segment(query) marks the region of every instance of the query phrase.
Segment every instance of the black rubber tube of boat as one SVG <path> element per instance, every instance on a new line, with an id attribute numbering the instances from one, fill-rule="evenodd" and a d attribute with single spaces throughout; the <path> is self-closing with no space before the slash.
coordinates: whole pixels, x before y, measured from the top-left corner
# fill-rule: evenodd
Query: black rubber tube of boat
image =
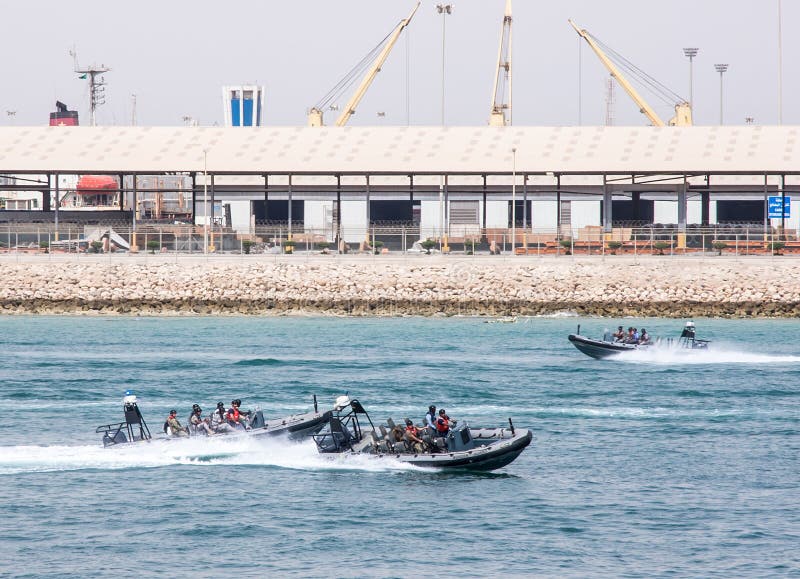
<path id="1" fill-rule="evenodd" d="M 513 423 L 511 418 L 509 417 L 508 422 L 509 420 L 510 431 L 511 429 L 512 438 L 515 434 L 515 431 Z"/>

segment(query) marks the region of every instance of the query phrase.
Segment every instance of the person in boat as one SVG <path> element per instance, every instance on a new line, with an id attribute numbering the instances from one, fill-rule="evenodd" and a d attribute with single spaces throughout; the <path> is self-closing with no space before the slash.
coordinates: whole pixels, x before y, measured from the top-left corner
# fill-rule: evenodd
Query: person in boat
<path id="1" fill-rule="evenodd" d="M 612 334 L 612 338 L 613 337 L 615 342 L 620 342 L 624 340 L 626 335 L 624 331 L 623 326 L 618 326 L 618 327 L 617 331 Z"/>
<path id="2" fill-rule="evenodd" d="M 239 429 L 250 429 L 248 418 L 249 412 L 240 411 L 241 399 L 236 399 L 231 402 L 231 408 L 228 409 L 226 416 L 227 423 L 234 428 Z"/>
<path id="3" fill-rule="evenodd" d="M 446 438 L 450 430 L 451 420 L 449 416 L 446 413 L 445 409 L 440 409 L 438 413 L 438 417 L 436 421 L 436 435 L 442 437 Z"/>
<path id="4" fill-rule="evenodd" d="M 216 433 L 225 433 L 230 432 L 234 429 L 227 423 L 227 415 L 224 403 L 219 401 L 216 408 L 210 417 L 210 428 Z"/>
<path id="5" fill-rule="evenodd" d="M 630 344 L 634 344 L 634 334 L 635 328 L 629 326 L 628 331 L 628 332 L 626 336 L 623 341 L 623 343 Z"/>
<path id="6" fill-rule="evenodd" d="M 164 424 L 164 433 L 173 436 L 188 436 L 188 430 L 181 425 L 177 417 L 177 411 L 173 409 L 170 412 Z"/>
<path id="7" fill-rule="evenodd" d="M 202 418 L 202 409 L 198 404 L 194 404 L 192 408 L 192 413 L 189 419 L 189 428 L 192 433 L 196 435 L 201 434 L 213 435 L 214 433 L 209 424 L 209 418 Z"/>
<path id="8" fill-rule="evenodd" d="M 429 411 L 425 417 L 425 424 L 431 435 L 435 436 L 437 431 L 436 424 L 437 416 L 436 411 L 436 407 L 433 405 L 429 405 Z"/>
<path id="9" fill-rule="evenodd" d="M 645 328 L 642 328 L 641 332 L 639 336 L 639 344 L 642 345 L 646 345 L 651 343 L 651 339 Z"/>
<path id="10" fill-rule="evenodd" d="M 405 443 L 406 439 L 404 430 L 400 425 L 395 425 L 390 432 L 389 437 L 390 435 L 391 440 L 395 445 L 399 444 L 402 450 L 405 450 Z M 397 446 L 394 447 L 397 449 Z"/>
<path id="11" fill-rule="evenodd" d="M 412 419 L 406 419 L 405 436 L 406 440 L 412 447 L 415 452 L 420 453 L 427 451 L 427 445 L 420 437 L 420 431 L 413 423 Z"/>

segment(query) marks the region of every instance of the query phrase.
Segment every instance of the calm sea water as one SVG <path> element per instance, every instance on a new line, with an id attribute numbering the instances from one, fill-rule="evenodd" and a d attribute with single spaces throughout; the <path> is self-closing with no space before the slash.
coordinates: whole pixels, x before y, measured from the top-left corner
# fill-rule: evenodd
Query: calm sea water
<path id="1" fill-rule="evenodd" d="M 541 318 L 494 324 L 471 318 L 428 319 L 0 317 L 0 574 L 14 576 L 186 576 L 409 577 L 443 573 L 455 576 L 630 576 L 764 577 L 800 575 L 800 525 L 798 479 L 800 472 L 800 320 L 697 320 L 698 336 L 713 339 L 713 350 L 693 356 L 642 356 L 623 361 L 595 361 L 577 352 L 565 338 L 581 322 L 586 334 L 599 335 L 618 320 Z M 493 474 L 450 473 L 399 467 L 369 459 L 338 461 L 318 457 L 312 442 L 212 440 L 155 443 L 128 448 L 103 449 L 94 427 L 121 419 L 121 396 L 129 387 L 136 390 L 144 416 L 156 432 L 172 406 L 185 416 L 195 401 L 209 411 L 218 400 L 243 399 L 245 407 L 261 406 L 270 418 L 310 409 L 312 393 L 325 405 L 347 390 L 378 418 L 422 418 L 430 402 L 473 425 L 503 425 L 512 416 L 516 425 L 534 430 L 534 442 L 515 463 Z M 678 335 L 682 322 L 658 319 L 645 321 L 652 335 Z"/>

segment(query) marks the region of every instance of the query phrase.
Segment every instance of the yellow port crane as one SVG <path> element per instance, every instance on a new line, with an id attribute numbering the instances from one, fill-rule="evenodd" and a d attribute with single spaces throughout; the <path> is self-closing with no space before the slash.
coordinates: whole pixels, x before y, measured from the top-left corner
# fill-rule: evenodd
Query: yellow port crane
<path id="1" fill-rule="evenodd" d="M 323 126 L 323 110 L 337 97 L 355 81 L 356 75 L 366 67 L 371 56 L 377 52 L 377 56 L 367 70 L 360 84 L 340 114 L 335 124 L 337 126 L 344 126 L 355 112 L 358 105 L 386 60 L 402 32 L 409 24 L 421 2 L 417 3 L 408 17 L 400 21 L 390 33 L 332 89 L 315 106 L 311 108 L 308 114 L 308 126 Z"/>
<path id="2" fill-rule="evenodd" d="M 632 74 L 637 76 L 641 82 L 647 85 L 663 99 L 673 105 L 675 110 L 675 115 L 669 122 L 669 126 L 693 126 L 691 105 L 675 93 L 642 71 L 590 34 L 587 30 L 579 28 L 572 20 L 568 20 L 577 33 L 587 42 L 603 64 L 636 104 L 640 110 L 650 121 L 655 126 L 665 126 L 666 124 L 636 90 L 606 52 L 613 54 L 621 64 Z"/>
<path id="3" fill-rule="evenodd" d="M 512 123 L 513 115 L 512 102 L 512 0 L 506 0 L 506 4 L 501 32 L 497 66 L 492 95 L 492 106 L 490 111 L 489 126 L 505 126 Z M 508 119 L 506 119 L 506 111 L 508 111 Z"/>

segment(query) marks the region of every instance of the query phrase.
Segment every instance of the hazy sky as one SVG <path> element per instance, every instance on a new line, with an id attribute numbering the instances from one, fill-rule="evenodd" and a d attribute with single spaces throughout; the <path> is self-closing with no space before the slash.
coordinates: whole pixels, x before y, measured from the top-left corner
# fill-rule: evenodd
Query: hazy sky
<path id="1" fill-rule="evenodd" d="M 138 125 L 182 125 L 184 115 L 196 118 L 201 125 L 223 124 L 221 85 L 254 82 L 266 86 L 266 125 L 305 125 L 307 109 L 317 102 L 413 8 L 416 0 L 240 0 L 229 2 L 175 0 L 116 2 L 93 0 L 22 2 L 0 0 L 3 22 L 0 38 L 0 125 L 43 125 L 58 99 L 79 110 L 82 124 L 89 124 L 86 81 L 78 80 L 69 51 L 74 45 L 81 66 L 103 63 L 113 69 L 107 74 L 106 103 L 98 109 L 98 125 L 130 125 L 132 94 L 136 93 Z M 590 125 L 604 124 L 607 72 L 567 22 L 569 17 L 684 98 L 689 98 L 689 66 L 682 47 L 699 47 L 694 63 L 695 124 L 719 123 L 719 74 L 714 71 L 714 63 L 730 64 L 724 76 L 724 123 L 742 125 L 749 116 L 758 124 L 778 124 L 778 0 L 561 0 L 557 1 L 513 0 L 514 125 L 577 125 Z M 425 0 L 351 120 L 349 125 L 438 125 L 441 119 L 442 21 L 434 1 Z M 453 2 L 453 13 L 446 17 L 446 123 L 452 125 L 486 125 L 505 0 L 462 0 Z M 795 33 L 800 20 L 800 1 L 783 0 L 783 124 L 800 124 L 800 36 Z M 648 124 L 621 89 L 616 89 L 615 123 L 619 126 Z M 647 93 L 642 94 L 665 120 L 671 116 L 671 107 Z M 325 121 L 332 125 L 336 114 L 328 113 Z M 349 92 L 337 102 L 344 106 Z"/>

